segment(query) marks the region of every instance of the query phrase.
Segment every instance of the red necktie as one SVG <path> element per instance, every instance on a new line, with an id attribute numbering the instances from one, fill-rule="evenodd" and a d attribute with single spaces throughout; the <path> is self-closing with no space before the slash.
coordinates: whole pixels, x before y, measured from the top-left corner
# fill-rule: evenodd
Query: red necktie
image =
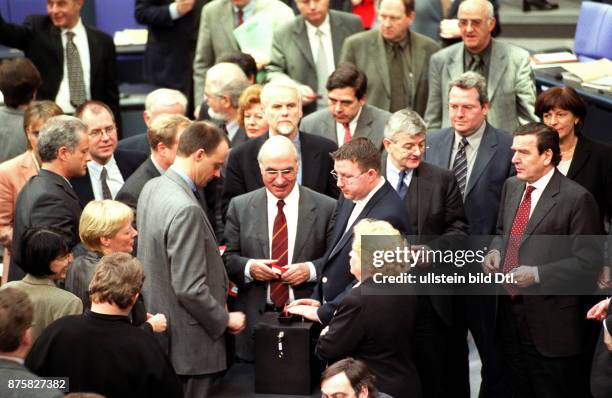
<path id="1" fill-rule="evenodd" d="M 519 206 L 511 227 L 510 234 L 506 248 L 506 253 L 503 265 L 503 272 L 507 274 L 519 265 L 519 251 L 521 240 L 529 220 L 529 216 L 531 207 L 531 194 L 536 187 L 530 185 L 526 187 L 524 196 Z M 519 293 L 514 286 L 506 284 L 505 286 L 508 292 L 513 296 Z"/>
<path id="2" fill-rule="evenodd" d="M 349 125 L 348 123 L 343 123 L 344 131 L 344 142 L 342 143 L 346 143 L 351 140 L 352 136 Z"/>
<path id="3" fill-rule="evenodd" d="M 288 264 L 288 238 L 286 218 L 283 209 L 285 202 L 282 200 L 278 200 L 277 205 L 278 211 L 274 221 L 272 241 L 272 259 L 277 260 L 277 265 L 282 267 Z M 288 285 L 279 281 L 273 281 L 270 286 L 270 297 L 275 306 L 276 306 L 282 309 L 287 302 L 289 297 Z"/>
<path id="4" fill-rule="evenodd" d="M 244 13 L 242 8 L 238 8 L 238 9 L 236 12 L 237 22 L 237 26 L 239 26 L 243 24 L 244 20 L 243 21 L 244 15 Z"/>

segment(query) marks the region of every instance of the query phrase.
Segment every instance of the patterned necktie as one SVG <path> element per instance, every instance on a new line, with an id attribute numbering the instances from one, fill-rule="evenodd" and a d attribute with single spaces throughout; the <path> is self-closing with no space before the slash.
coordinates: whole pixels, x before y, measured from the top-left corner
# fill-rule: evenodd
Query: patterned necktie
<path id="1" fill-rule="evenodd" d="M 324 33 L 318 28 L 315 33 L 318 39 L 318 49 L 315 61 L 317 80 L 317 93 L 320 97 L 317 101 L 317 105 L 318 109 L 327 108 L 327 94 L 326 83 L 330 73 L 328 66 L 327 53 L 326 55 L 323 38 Z"/>
<path id="2" fill-rule="evenodd" d="M 408 99 L 411 93 L 408 92 L 405 84 L 406 80 L 403 59 L 402 47 L 396 43 L 392 43 L 392 54 L 389 61 L 389 74 L 391 85 L 391 93 L 390 112 L 396 112 L 409 106 Z"/>
<path id="3" fill-rule="evenodd" d="M 453 171 L 457 180 L 462 197 L 466 196 L 465 195 L 465 191 L 467 179 L 467 161 L 465 147 L 470 144 L 464 136 L 458 144 L 458 150 L 455 156 L 453 164 Z"/>
<path id="4" fill-rule="evenodd" d="M 67 65 L 70 102 L 73 107 L 77 107 L 86 101 L 86 95 L 83 71 L 78 49 L 73 40 L 76 33 L 69 31 L 65 33 L 67 38 L 66 47 L 66 59 Z"/>
<path id="5" fill-rule="evenodd" d="M 506 252 L 502 269 L 504 274 L 508 273 L 518 266 L 519 262 L 519 251 L 521 240 L 529 220 L 531 205 L 531 195 L 535 187 L 530 185 L 525 188 L 524 196 L 519 206 L 514 218 L 511 229 L 510 234 L 506 248 Z M 518 293 L 517 289 L 511 285 L 505 284 L 504 286 L 510 294 L 514 296 Z"/>
<path id="6" fill-rule="evenodd" d="M 344 139 L 343 143 L 346 143 L 351 140 L 352 136 L 350 129 L 350 127 L 348 123 L 343 123 L 344 133 Z"/>
<path id="7" fill-rule="evenodd" d="M 288 264 L 288 235 L 286 218 L 283 209 L 285 202 L 282 200 L 278 200 L 277 205 L 278 210 L 273 225 L 272 248 L 272 259 L 277 260 L 277 265 L 282 267 Z M 276 307 L 283 308 L 289 298 L 288 285 L 280 281 L 275 281 L 270 283 L 270 298 Z"/>
<path id="8" fill-rule="evenodd" d="M 468 70 L 476 72 L 484 76 L 483 71 L 483 60 L 481 56 L 477 54 L 471 54 L 471 59 L 470 63 L 468 67 Z"/>
<path id="9" fill-rule="evenodd" d="M 102 170 L 100 175 L 100 179 L 103 199 L 113 199 L 112 196 L 111 192 L 107 183 L 108 173 L 106 168 L 102 166 Z"/>
<path id="10" fill-rule="evenodd" d="M 407 191 L 407 187 L 405 183 L 404 182 L 407 172 L 404 170 L 399 173 L 399 180 L 397 185 L 396 190 L 401 198 L 403 199 L 406 197 Z"/>

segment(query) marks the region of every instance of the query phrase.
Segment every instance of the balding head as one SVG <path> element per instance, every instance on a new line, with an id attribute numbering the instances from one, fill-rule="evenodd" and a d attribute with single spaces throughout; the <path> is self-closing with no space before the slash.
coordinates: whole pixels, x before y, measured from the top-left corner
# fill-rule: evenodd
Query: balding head
<path id="1" fill-rule="evenodd" d="M 471 53 L 478 54 L 482 52 L 489 46 L 496 21 L 495 22 L 493 5 L 488 0 L 466 0 L 459 6 L 458 14 L 460 33 L 466 49 Z"/>
<path id="2" fill-rule="evenodd" d="M 145 100 L 145 109 L 143 116 L 146 126 L 150 127 L 153 122 L 158 116 L 167 114 L 176 115 L 185 115 L 187 107 L 187 99 L 184 94 L 177 90 L 164 88 L 160 88 L 148 94 Z"/>
<path id="3" fill-rule="evenodd" d="M 292 141 L 285 137 L 280 135 L 269 138 L 262 146 L 258 155 L 258 160 L 264 184 L 267 190 L 279 199 L 283 199 L 289 195 L 293 189 L 296 183 L 298 168 L 298 157 L 296 148 Z"/>

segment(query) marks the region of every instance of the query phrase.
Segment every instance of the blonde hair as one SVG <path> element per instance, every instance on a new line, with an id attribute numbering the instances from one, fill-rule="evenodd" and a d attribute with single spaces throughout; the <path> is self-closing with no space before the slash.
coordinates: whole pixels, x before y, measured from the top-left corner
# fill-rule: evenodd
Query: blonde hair
<path id="1" fill-rule="evenodd" d="M 144 272 L 141 264 L 138 259 L 126 253 L 113 253 L 103 257 L 98 263 L 94 274 L 92 280 L 89 285 L 89 294 L 92 302 L 101 303 L 110 303 L 115 305 L 122 309 L 128 309 L 133 303 L 133 298 L 135 294 L 140 292 L 144 281 Z"/>
<path id="2" fill-rule="evenodd" d="M 147 136 L 150 146 L 153 151 L 157 151 L 157 144 L 162 143 L 169 147 L 170 147 L 179 141 L 176 139 L 179 129 L 183 129 L 190 125 L 191 121 L 186 117 L 182 115 L 170 114 L 162 114 L 153 121 L 147 131 Z"/>
<path id="3" fill-rule="evenodd" d="M 361 265 L 362 279 L 366 279 L 371 276 L 376 272 L 380 272 L 386 275 L 397 275 L 407 271 L 407 265 L 399 262 L 386 262 L 383 268 L 375 268 L 373 265 L 374 251 L 395 251 L 396 248 L 402 248 L 407 244 L 399 230 L 395 229 L 389 222 L 366 218 L 358 222 L 353 229 L 353 237 L 352 250 L 358 254 L 361 260 Z M 372 237 L 376 235 L 375 245 L 370 244 L 362 245 L 363 237 Z"/>
<path id="4" fill-rule="evenodd" d="M 96 200 L 88 203 L 83 210 L 80 220 L 79 227 L 79 235 L 82 242 L 86 248 L 93 251 L 102 252 L 102 245 L 99 238 L 106 237 L 113 237 L 128 223 L 132 223 L 134 218 L 134 214 L 131 208 L 120 202 L 112 200 Z"/>

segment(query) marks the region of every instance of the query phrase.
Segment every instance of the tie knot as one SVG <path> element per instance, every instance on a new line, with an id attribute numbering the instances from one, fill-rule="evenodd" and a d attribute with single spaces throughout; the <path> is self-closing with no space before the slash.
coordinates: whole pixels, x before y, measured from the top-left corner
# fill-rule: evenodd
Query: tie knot
<path id="1" fill-rule="evenodd" d="M 404 170 L 403 170 L 399 172 L 399 181 L 401 182 L 405 179 L 407 172 Z"/>
<path id="2" fill-rule="evenodd" d="M 526 197 L 530 196 L 532 192 L 536 189 L 533 185 L 527 185 L 525 192 L 525 197 Z"/>
<path id="3" fill-rule="evenodd" d="M 75 35 L 76 34 L 72 31 L 68 31 L 65 33 L 68 40 L 71 41 L 72 41 Z"/>
<path id="4" fill-rule="evenodd" d="M 324 35 L 323 31 L 322 30 L 317 28 L 315 32 L 316 36 L 320 38 Z"/>
<path id="5" fill-rule="evenodd" d="M 282 210 L 285 204 L 284 200 L 278 200 L 277 202 L 277 206 L 279 210 Z"/>
<path id="6" fill-rule="evenodd" d="M 104 180 L 107 178 L 107 174 L 108 174 L 107 170 L 103 165 L 101 172 L 101 179 Z"/>
<path id="7" fill-rule="evenodd" d="M 465 137 L 463 137 L 460 141 L 457 148 L 462 149 L 469 145 L 469 143 Z"/>

